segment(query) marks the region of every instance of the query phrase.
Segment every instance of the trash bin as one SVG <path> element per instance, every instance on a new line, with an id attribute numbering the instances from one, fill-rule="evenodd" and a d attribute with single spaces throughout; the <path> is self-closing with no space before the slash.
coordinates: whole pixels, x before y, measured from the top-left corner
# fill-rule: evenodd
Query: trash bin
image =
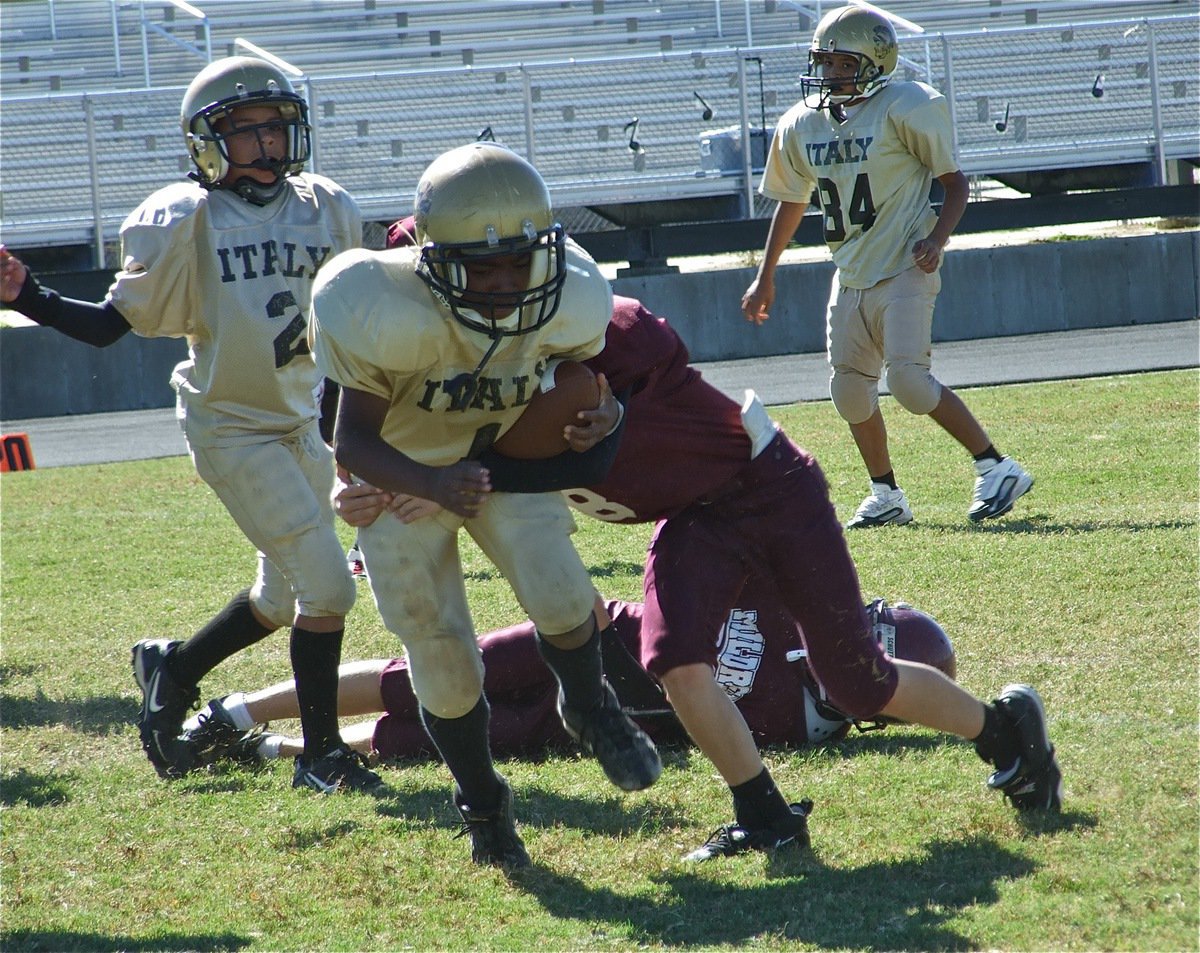
<path id="1" fill-rule="evenodd" d="M 699 142 L 701 170 L 707 172 L 719 172 L 729 174 L 740 174 L 743 170 L 742 127 L 738 126 L 706 131 L 700 133 Z M 761 172 L 765 166 L 768 137 L 768 130 L 750 127 L 752 172 Z"/>

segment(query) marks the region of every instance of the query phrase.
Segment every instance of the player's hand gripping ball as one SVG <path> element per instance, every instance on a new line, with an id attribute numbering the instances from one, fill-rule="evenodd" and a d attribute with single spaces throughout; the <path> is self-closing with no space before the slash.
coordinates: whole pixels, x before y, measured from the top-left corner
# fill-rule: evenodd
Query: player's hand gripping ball
<path id="1" fill-rule="evenodd" d="M 552 370 L 553 380 L 544 379 L 514 425 L 494 442 L 494 448 L 498 452 L 515 459 L 543 459 L 558 455 L 569 448 L 563 434 L 565 426 L 577 423 L 576 416 L 579 411 L 595 409 L 600 401 L 600 391 L 595 376 L 589 368 L 575 361 L 561 361 Z"/>

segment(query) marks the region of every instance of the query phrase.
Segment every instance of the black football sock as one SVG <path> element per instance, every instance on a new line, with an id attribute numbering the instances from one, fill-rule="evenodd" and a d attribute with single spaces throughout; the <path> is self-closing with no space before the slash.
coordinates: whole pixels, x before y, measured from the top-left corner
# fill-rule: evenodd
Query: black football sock
<path id="1" fill-rule="evenodd" d="M 182 686 L 195 686 L 210 671 L 227 658 L 263 639 L 274 630 L 263 626 L 253 614 L 250 601 L 250 590 L 246 589 L 239 593 L 216 615 L 188 640 L 176 646 L 167 659 L 167 670 L 176 683 Z"/>
<path id="2" fill-rule="evenodd" d="M 556 678 L 562 690 L 565 705 L 574 711 L 589 712 L 599 708 L 603 702 L 603 669 L 599 631 L 593 619 L 591 636 L 583 645 L 575 649 L 560 649 L 549 642 L 541 633 L 537 633 L 536 643 L 539 653 Z"/>
<path id="3" fill-rule="evenodd" d="M 870 476 L 871 483 L 878 483 L 887 485 L 890 489 L 894 490 L 899 489 L 894 474 L 894 470 L 890 470 L 882 476 Z"/>
<path id="4" fill-rule="evenodd" d="M 748 781 L 730 787 L 733 798 L 736 821 L 738 826 L 751 830 L 767 827 L 790 814 L 791 810 L 788 804 L 776 787 L 768 769 L 764 767 L 760 774 Z"/>
<path id="5" fill-rule="evenodd" d="M 488 739 L 489 705 L 482 694 L 475 706 L 463 716 L 449 719 L 436 716 L 421 706 L 419 712 L 426 731 L 455 779 L 462 801 L 474 809 L 485 811 L 499 803 L 500 781 L 495 771 Z"/>
<path id="6" fill-rule="evenodd" d="M 297 627 L 292 628 L 289 648 L 294 677 L 306 758 L 311 760 L 322 756 L 341 744 L 337 714 L 338 688 L 338 673 L 344 629 L 339 629 L 333 632 L 314 632 Z"/>
<path id="7" fill-rule="evenodd" d="M 978 454 L 973 455 L 974 461 L 992 460 L 998 463 L 1002 461 L 1002 457 L 991 443 L 985 450 Z"/>
<path id="8" fill-rule="evenodd" d="M 985 720 L 983 729 L 977 738 L 972 739 L 977 753 L 982 760 L 999 768 L 1009 767 L 1019 755 L 1019 746 L 1012 727 L 1002 713 L 992 704 L 984 704 Z"/>

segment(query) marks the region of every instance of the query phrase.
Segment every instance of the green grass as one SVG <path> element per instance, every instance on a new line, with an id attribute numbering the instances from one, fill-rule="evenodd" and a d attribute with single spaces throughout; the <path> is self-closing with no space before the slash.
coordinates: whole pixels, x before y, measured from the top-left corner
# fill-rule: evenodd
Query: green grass
<path id="1" fill-rule="evenodd" d="M 663 779 L 646 793 L 624 795 L 607 784 L 596 764 L 569 756 L 504 763 L 535 870 L 517 882 L 471 864 L 455 823 L 445 769 L 429 763 L 384 770 L 394 792 L 385 798 L 320 797 L 290 790 L 290 763 L 253 773 L 234 769 L 162 783 L 141 755 L 133 723 L 140 703 L 129 672 L 129 646 L 140 637 L 189 634 L 252 577 L 253 554 L 185 458 L 7 474 L 3 479 L 2 789 L 1 894 L 4 950 L 567 949 L 957 949 L 1198 950 L 1197 385 L 1191 371 L 972 390 L 965 395 L 1002 450 L 1016 455 L 1038 478 L 1033 492 L 1010 517 L 975 528 L 965 520 L 972 471 L 948 438 L 885 400 L 897 470 L 916 510 L 914 525 L 850 536 L 865 593 L 907 599 L 937 616 L 956 643 L 961 682 L 988 698 L 1008 680 L 1030 680 L 1043 692 L 1065 776 L 1067 805 L 1059 818 L 1022 819 L 982 785 L 987 771 L 968 745 L 924 730 L 894 727 L 821 750 L 770 750 L 767 759 L 785 794 L 814 798 L 813 852 L 798 856 L 747 855 L 693 869 L 677 859 L 732 815 L 726 788 L 696 752 L 668 751 Z M 791 434 L 821 458 L 841 515 L 847 518 L 866 488 L 851 440 L 827 402 L 775 409 Z M 602 592 L 637 597 L 647 530 L 581 521 L 577 542 Z M 285 635 L 279 634 L 219 667 L 203 684 L 205 698 L 289 676 Z M 480 554 L 467 551 L 468 585 L 481 629 L 517 621 L 513 599 Z M 396 654 L 365 588 L 349 622 L 345 658 Z"/>

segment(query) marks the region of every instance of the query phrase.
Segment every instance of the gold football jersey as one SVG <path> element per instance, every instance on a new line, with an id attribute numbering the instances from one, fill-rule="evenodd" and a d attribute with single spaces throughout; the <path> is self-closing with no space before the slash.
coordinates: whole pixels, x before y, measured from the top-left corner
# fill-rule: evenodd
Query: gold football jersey
<path id="1" fill-rule="evenodd" d="M 511 427 L 532 395 L 550 358 L 584 360 L 601 352 L 612 307 L 611 287 L 592 259 L 579 246 L 568 240 L 564 290 L 558 313 L 540 329 L 505 338 L 479 374 L 477 385 L 467 401 L 456 401 L 453 381 L 474 372 L 491 344 L 488 335 L 460 324 L 417 274 L 421 249 L 399 248 L 378 252 L 361 249 L 339 255 L 319 275 L 314 292 L 310 335 L 321 372 L 343 386 L 382 397 L 391 405 L 381 434 L 387 442 L 420 463 L 442 467 L 458 461 Z"/>
<path id="2" fill-rule="evenodd" d="M 122 265 L 107 295 L 136 333 L 149 337 L 186 337 L 190 358 L 178 365 L 172 378 L 189 442 L 194 445 L 227 446 L 260 442 L 291 433 L 317 416 L 314 391 L 320 380 L 307 341 L 307 322 L 313 283 L 319 267 L 339 253 L 361 245 L 362 228 L 360 212 L 349 194 L 329 179 L 306 172 L 290 178 L 282 199 L 258 207 L 225 190 L 204 191 L 195 183 L 179 183 L 157 191 L 132 212 L 121 227 Z"/>
<path id="3" fill-rule="evenodd" d="M 780 202 L 809 203 L 816 192 L 823 214 L 823 228 L 842 287 L 867 288 L 912 266 L 912 244 L 928 235 L 937 219 L 928 199 L 932 180 L 960 168 L 954 152 L 950 115 L 945 97 L 929 86 L 915 82 L 892 82 L 861 104 L 848 110 L 848 121 L 839 124 L 827 110 L 814 110 L 799 102 L 779 119 L 759 192 Z"/>

